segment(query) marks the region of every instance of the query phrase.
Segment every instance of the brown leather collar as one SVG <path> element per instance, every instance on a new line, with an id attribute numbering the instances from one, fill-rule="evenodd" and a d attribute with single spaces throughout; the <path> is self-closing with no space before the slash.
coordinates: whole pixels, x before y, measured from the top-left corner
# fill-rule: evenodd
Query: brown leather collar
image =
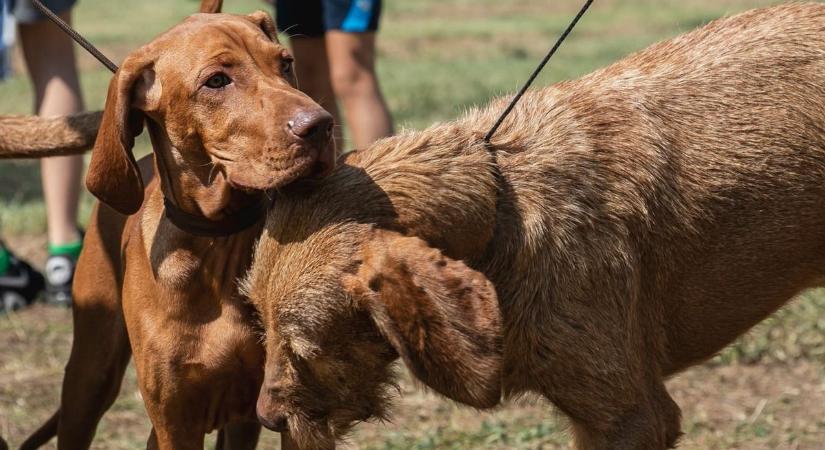
<path id="1" fill-rule="evenodd" d="M 178 228 L 187 233 L 201 237 L 225 237 L 239 233 L 251 227 L 261 220 L 265 214 L 267 208 L 265 202 L 252 203 L 237 213 L 228 215 L 218 220 L 209 219 L 204 216 L 192 214 L 182 210 L 175 205 L 164 196 L 164 205 L 166 217 Z"/>

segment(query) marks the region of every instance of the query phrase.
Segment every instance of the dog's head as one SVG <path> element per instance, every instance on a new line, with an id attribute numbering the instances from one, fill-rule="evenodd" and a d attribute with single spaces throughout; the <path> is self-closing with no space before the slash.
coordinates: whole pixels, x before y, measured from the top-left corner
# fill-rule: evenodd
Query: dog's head
<path id="1" fill-rule="evenodd" d="M 265 375 L 257 405 L 258 417 L 265 426 L 276 431 L 288 430 L 302 448 L 328 448 L 357 422 L 383 415 L 388 402 L 387 389 L 393 386 L 392 362 L 400 356 L 412 373 L 430 388 L 454 400 L 479 408 L 493 407 L 500 401 L 501 347 L 500 313 L 494 288 L 484 275 L 431 247 L 420 239 L 349 222 L 324 228 L 298 240 L 269 227 L 261 241 L 245 289 L 261 315 L 266 334 L 267 357 Z"/>
<path id="2" fill-rule="evenodd" d="M 93 152 L 86 185 L 97 198 L 125 214 L 137 212 L 143 200 L 143 183 L 131 151 L 135 138 L 147 120 L 155 125 L 171 149 L 155 149 L 174 153 L 160 156 L 159 169 L 169 172 L 170 180 L 185 172 L 203 184 L 212 183 L 216 172 L 233 190 L 256 191 L 278 188 L 302 176 L 329 172 L 335 161 L 331 116 L 297 88 L 290 52 L 278 42 L 272 19 L 263 11 L 246 16 L 223 14 L 195 14 L 130 55 L 123 63 L 110 84 L 100 131 Z M 220 8 L 220 2 L 204 0 L 203 7 L 209 12 Z"/>

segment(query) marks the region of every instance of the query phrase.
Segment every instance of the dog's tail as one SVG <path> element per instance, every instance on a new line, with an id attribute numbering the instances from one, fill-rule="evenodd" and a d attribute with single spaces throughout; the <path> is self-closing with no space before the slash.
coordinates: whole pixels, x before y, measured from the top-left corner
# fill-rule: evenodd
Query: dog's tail
<path id="1" fill-rule="evenodd" d="M 204 13 L 220 13 L 222 9 L 222 5 L 223 1 L 221 0 L 202 0 L 199 12 Z"/>
<path id="2" fill-rule="evenodd" d="M 40 448 L 57 435 L 59 416 L 60 418 L 60 411 L 58 410 L 52 417 L 30 436 L 19 446 L 20 450 L 34 450 Z"/>
<path id="3" fill-rule="evenodd" d="M 82 153 L 91 148 L 94 143 L 100 124 L 102 113 L 98 111 L 68 116 L 49 118 L 34 116 L 0 116 L 0 159 L 17 158 L 38 158 L 78 154 Z"/>

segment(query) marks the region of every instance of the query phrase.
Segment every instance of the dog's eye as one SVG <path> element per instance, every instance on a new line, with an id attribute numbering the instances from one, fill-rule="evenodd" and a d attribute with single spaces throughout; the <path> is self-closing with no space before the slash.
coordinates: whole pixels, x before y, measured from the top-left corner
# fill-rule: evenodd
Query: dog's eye
<path id="1" fill-rule="evenodd" d="M 293 72 L 293 64 L 294 60 L 291 58 L 286 58 L 281 61 L 281 70 L 284 75 L 291 75 Z"/>
<path id="2" fill-rule="evenodd" d="M 231 78 L 223 73 L 219 73 L 212 75 L 203 85 L 211 89 L 219 89 L 224 87 L 232 83 Z"/>

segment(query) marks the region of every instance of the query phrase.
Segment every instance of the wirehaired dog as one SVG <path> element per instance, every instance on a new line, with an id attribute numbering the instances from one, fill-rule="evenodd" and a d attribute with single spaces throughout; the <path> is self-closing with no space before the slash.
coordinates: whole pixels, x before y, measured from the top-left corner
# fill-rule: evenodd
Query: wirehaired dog
<path id="1" fill-rule="evenodd" d="M 289 431 L 304 449 L 330 444 L 361 420 L 385 414 L 387 387 L 395 380 L 389 365 L 400 357 L 418 380 L 447 397 L 478 408 L 492 408 L 503 398 L 530 391 L 542 394 L 571 419 L 577 449 L 662 449 L 675 446 L 680 433 L 680 411 L 664 387 L 665 378 L 707 359 L 805 288 L 822 284 L 825 276 L 825 4 L 793 4 L 743 13 L 651 47 L 586 77 L 528 93 L 487 147 L 480 139 L 505 105 L 500 101 L 453 122 L 387 139 L 347 156 L 339 170 L 324 181 L 302 181 L 277 196 L 244 288 L 259 311 L 266 331 L 266 367 L 256 412 L 266 427 Z"/>

